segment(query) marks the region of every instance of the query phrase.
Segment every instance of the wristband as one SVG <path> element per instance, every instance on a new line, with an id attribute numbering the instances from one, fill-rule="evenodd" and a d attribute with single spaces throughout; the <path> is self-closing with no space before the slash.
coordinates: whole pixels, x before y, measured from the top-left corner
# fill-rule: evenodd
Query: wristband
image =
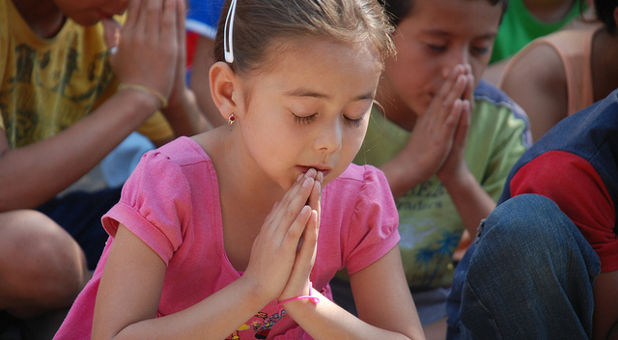
<path id="1" fill-rule="evenodd" d="M 299 296 L 287 299 L 279 302 L 280 307 L 281 306 L 286 303 L 293 301 L 305 299 L 309 299 L 313 304 L 317 305 L 320 301 L 319 297 L 311 295 L 312 288 L 312 284 L 310 281 L 309 294 L 307 295 Z"/>
<path id="2" fill-rule="evenodd" d="M 137 84 L 125 83 L 120 83 L 117 90 L 121 90 L 126 88 L 131 89 L 137 90 L 141 92 L 149 94 L 154 96 L 160 101 L 161 105 L 161 109 L 165 108 L 167 105 L 167 99 L 162 95 L 158 92 L 148 87 L 141 85 Z"/>

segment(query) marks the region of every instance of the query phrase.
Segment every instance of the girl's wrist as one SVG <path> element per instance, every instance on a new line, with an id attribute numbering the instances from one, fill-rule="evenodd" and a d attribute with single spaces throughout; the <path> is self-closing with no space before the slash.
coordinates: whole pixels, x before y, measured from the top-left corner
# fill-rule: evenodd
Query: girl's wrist
<path id="1" fill-rule="evenodd" d="M 310 281 L 304 290 L 308 293 L 287 298 L 279 299 L 279 305 L 282 309 L 284 305 L 291 302 L 298 301 L 302 301 L 304 300 L 310 302 L 314 304 L 319 304 L 320 300 L 313 291 L 312 283 Z"/>

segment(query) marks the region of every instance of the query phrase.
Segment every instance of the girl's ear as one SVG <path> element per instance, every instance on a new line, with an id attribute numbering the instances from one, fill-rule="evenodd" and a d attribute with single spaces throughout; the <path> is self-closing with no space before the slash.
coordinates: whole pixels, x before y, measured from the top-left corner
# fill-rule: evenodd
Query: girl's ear
<path id="1" fill-rule="evenodd" d="M 210 69 L 209 76 L 211 96 L 212 96 L 214 102 L 223 118 L 227 121 L 230 115 L 237 112 L 237 103 L 235 102 L 233 94 L 238 80 L 234 72 L 227 63 L 219 61 L 213 64 Z"/>

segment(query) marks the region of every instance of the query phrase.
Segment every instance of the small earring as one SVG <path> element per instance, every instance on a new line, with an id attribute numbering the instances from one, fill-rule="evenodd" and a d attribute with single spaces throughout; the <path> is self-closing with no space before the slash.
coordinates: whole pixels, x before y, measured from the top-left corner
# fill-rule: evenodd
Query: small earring
<path id="1" fill-rule="evenodd" d="M 234 123 L 236 119 L 235 115 L 233 114 L 235 113 L 231 113 L 228 117 L 228 121 L 227 122 L 229 126 L 232 126 Z"/>

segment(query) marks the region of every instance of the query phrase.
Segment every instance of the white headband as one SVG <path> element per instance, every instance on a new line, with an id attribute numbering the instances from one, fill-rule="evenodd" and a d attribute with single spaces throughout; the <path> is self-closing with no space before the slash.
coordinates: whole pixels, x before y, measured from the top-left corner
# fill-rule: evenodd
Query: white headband
<path id="1" fill-rule="evenodd" d="M 236 8 L 237 0 L 231 0 L 230 7 L 229 7 L 225 23 L 224 32 L 224 53 L 225 61 L 231 64 L 234 60 L 233 47 L 233 32 L 235 12 Z"/>

